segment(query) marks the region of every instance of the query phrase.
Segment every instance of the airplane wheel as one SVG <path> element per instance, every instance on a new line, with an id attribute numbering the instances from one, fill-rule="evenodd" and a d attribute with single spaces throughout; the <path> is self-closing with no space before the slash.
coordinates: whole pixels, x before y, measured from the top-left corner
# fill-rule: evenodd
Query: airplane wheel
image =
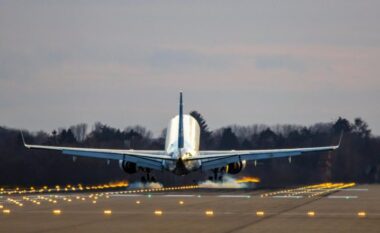
<path id="1" fill-rule="evenodd" d="M 152 176 L 150 181 L 155 183 L 156 181 L 155 177 Z"/>
<path id="2" fill-rule="evenodd" d="M 145 184 L 147 181 L 145 177 L 146 176 L 142 176 L 141 178 L 141 182 Z"/>

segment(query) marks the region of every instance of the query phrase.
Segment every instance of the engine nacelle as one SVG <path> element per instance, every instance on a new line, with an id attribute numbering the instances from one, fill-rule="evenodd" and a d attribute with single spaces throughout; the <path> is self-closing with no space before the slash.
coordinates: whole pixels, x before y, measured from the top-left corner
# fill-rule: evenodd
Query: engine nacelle
<path id="1" fill-rule="evenodd" d="M 243 170 L 246 166 L 246 161 L 244 160 L 239 162 L 233 163 L 231 163 L 226 166 L 226 173 L 231 174 L 237 174 Z"/>
<path id="2" fill-rule="evenodd" d="M 120 160 L 119 163 L 120 168 L 125 172 L 129 174 L 133 174 L 137 172 L 137 167 L 136 163 L 129 162 Z"/>

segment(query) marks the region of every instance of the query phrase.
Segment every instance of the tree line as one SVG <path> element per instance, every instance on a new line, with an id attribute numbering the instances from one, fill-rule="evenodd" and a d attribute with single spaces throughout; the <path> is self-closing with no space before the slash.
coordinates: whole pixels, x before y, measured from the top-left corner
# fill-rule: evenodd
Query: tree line
<path id="1" fill-rule="evenodd" d="M 352 122 L 340 117 L 335 122 L 319 123 L 310 126 L 290 125 L 278 125 L 270 126 L 258 124 L 247 126 L 231 125 L 214 130 L 210 130 L 204 117 L 198 111 L 192 111 L 191 115 L 198 121 L 201 129 L 201 139 L 200 146 L 202 150 L 261 149 L 303 147 L 321 146 L 335 144 L 339 141 L 339 136 L 343 131 L 344 135 L 340 150 L 332 152 L 306 155 L 292 158 L 290 164 L 288 158 L 261 160 L 256 163 L 250 162 L 247 167 L 237 176 L 256 176 L 261 178 L 263 185 L 277 185 L 311 183 L 326 181 L 340 182 L 353 181 L 366 183 L 367 182 L 380 182 L 380 138 L 372 135 L 367 123 L 359 117 Z M 131 175 L 126 174 L 118 168 L 118 163 L 113 161 L 109 164 L 103 160 L 87 158 L 78 158 L 75 162 L 71 156 L 63 155 L 58 152 L 28 150 L 23 147 L 21 135 L 19 130 L 0 126 L 0 186 L 69 184 L 76 183 L 89 184 L 121 180 L 139 180 L 141 174 Z M 157 150 L 164 149 L 166 129 L 158 137 L 154 137 L 151 131 L 141 126 L 126 127 L 122 130 L 97 122 L 89 129 L 88 125 L 83 123 L 66 128 L 62 128 L 48 132 L 32 132 L 24 131 L 25 140 L 29 143 L 51 145 L 103 148 L 138 149 L 152 149 Z M 209 174 L 205 172 L 197 172 L 184 177 L 178 177 L 166 172 L 159 171 L 154 173 L 158 180 L 166 184 L 187 183 L 207 179 Z"/>

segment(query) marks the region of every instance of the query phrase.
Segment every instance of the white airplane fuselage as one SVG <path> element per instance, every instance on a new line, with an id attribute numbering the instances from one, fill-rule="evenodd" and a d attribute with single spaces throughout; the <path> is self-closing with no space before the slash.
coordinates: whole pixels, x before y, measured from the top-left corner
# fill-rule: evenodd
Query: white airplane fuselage
<path id="1" fill-rule="evenodd" d="M 164 167 L 170 171 L 179 175 L 182 175 L 198 169 L 201 165 L 200 160 L 193 160 L 189 161 L 188 158 L 194 158 L 199 156 L 200 129 L 200 127 L 196 119 L 191 116 L 192 115 L 183 114 L 183 147 L 181 148 L 178 146 L 179 142 L 179 114 L 170 120 L 167 130 L 165 146 L 165 150 L 167 154 L 177 160 L 173 161 L 164 161 Z"/>

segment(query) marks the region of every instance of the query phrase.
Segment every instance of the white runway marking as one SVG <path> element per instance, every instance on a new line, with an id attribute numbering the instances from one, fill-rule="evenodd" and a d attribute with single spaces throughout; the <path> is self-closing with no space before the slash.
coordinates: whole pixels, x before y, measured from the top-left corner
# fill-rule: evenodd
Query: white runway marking
<path id="1" fill-rule="evenodd" d="M 367 187 L 366 189 L 352 188 L 346 188 L 348 189 L 343 189 L 340 191 L 368 191 Z"/>
<path id="2" fill-rule="evenodd" d="M 286 196 L 274 196 L 271 198 L 284 198 L 299 199 L 304 197 L 302 196 L 288 196 L 284 195 Z"/>
<path id="3" fill-rule="evenodd" d="M 181 194 L 169 194 L 167 195 L 163 195 L 166 197 L 195 197 L 195 195 L 191 195 Z"/>
<path id="4" fill-rule="evenodd" d="M 357 196 L 345 196 L 336 195 L 332 196 L 328 196 L 328 198 L 335 199 L 354 199 L 359 197 Z"/>
<path id="5" fill-rule="evenodd" d="M 112 194 L 109 196 L 116 197 L 135 197 L 144 196 L 141 194 Z"/>
<path id="6" fill-rule="evenodd" d="M 217 197 L 228 198 L 249 198 L 252 196 L 248 195 L 220 195 Z"/>

